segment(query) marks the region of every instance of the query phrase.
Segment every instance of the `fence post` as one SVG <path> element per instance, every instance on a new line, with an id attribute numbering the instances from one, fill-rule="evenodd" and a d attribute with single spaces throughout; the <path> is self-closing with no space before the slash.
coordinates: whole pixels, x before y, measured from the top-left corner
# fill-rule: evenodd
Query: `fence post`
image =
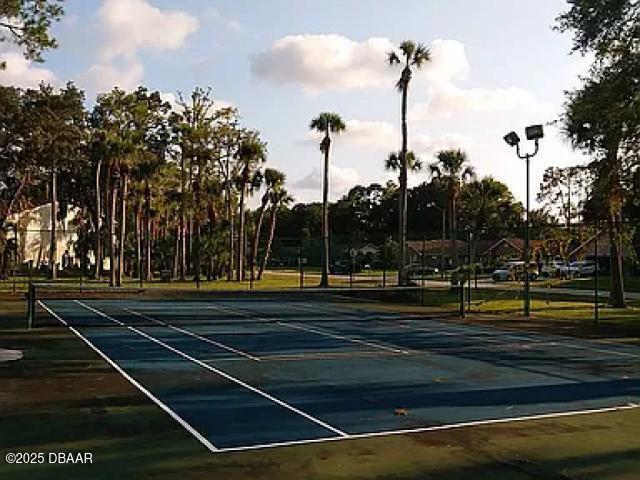
<path id="1" fill-rule="evenodd" d="M 27 296 L 28 308 L 27 327 L 30 331 L 32 328 L 35 315 L 35 310 L 36 304 L 35 306 L 36 300 L 35 287 L 30 281 L 28 288 Z"/>
<path id="2" fill-rule="evenodd" d="M 421 266 L 421 306 L 424 307 L 424 299 L 425 279 L 425 259 L 426 245 L 426 241 L 424 236 L 423 234 L 422 243 Z"/>
<path id="3" fill-rule="evenodd" d="M 386 283 L 387 263 L 387 247 L 388 247 L 387 243 L 387 239 L 385 238 L 383 246 L 383 270 L 382 287 L 386 289 Z"/>
<path id="4" fill-rule="evenodd" d="M 595 261 L 594 284 L 594 316 L 595 324 L 598 325 L 599 323 L 599 269 L 598 248 L 599 226 L 598 218 L 595 222 L 596 231 L 595 234 L 594 247 Z"/>
<path id="5" fill-rule="evenodd" d="M 349 247 L 349 266 L 350 264 L 349 273 L 349 288 L 353 288 L 353 275 L 354 271 L 353 250 L 353 242 L 351 239 Z"/>
<path id="6" fill-rule="evenodd" d="M 300 238 L 299 243 L 298 253 L 299 275 L 299 288 L 302 289 L 304 288 L 304 268 L 302 258 L 302 241 Z"/>

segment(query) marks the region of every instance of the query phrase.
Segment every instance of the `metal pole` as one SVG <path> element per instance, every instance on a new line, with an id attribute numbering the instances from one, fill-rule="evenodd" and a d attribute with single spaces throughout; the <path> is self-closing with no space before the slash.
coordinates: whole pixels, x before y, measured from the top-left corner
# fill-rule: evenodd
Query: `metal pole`
<path id="1" fill-rule="evenodd" d="M 599 223 L 597 218 L 595 222 L 596 228 L 594 247 L 595 260 L 594 285 L 594 316 L 595 324 L 598 325 L 599 323 L 599 266 L 598 247 L 599 227 Z"/>
<path id="2" fill-rule="evenodd" d="M 302 260 L 302 242 L 300 239 L 299 246 L 299 254 L 298 258 L 299 268 L 299 285 L 300 289 L 304 289 L 304 272 Z"/>
<path id="3" fill-rule="evenodd" d="M 425 261 L 426 241 L 423 235 L 422 244 L 421 267 L 421 306 L 425 307 L 424 306 L 424 300 L 425 278 Z"/>
<path id="4" fill-rule="evenodd" d="M 444 270 L 444 256 L 446 237 L 446 208 L 442 208 L 442 236 L 440 252 L 440 265 L 441 275 L 443 279 L 445 275 Z"/>
<path id="5" fill-rule="evenodd" d="M 349 266 L 350 264 L 349 273 L 349 288 L 353 288 L 353 274 L 354 269 L 353 254 L 353 250 L 352 245 L 350 245 L 349 252 Z"/>
<path id="6" fill-rule="evenodd" d="M 36 307 L 36 291 L 35 286 L 31 283 L 29 283 L 28 290 L 28 313 L 27 326 L 29 330 L 32 329 L 35 315 L 36 315 L 35 311 Z"/>
<path id="7" fill-rule="evenodd" d="M 468 306 L 469 312 L 471 309 L 471 270 L 472 266 L 471 259 L 471 244 L 473 237 L 473 233 L 469 230 L 468 243 L 468 272 L 467 276 Z"/>
<path id="8" fill-rule="evenodd" d="M 386 289 L 386 281 L 387 261 L 387 249 L 388 247 L 387 240 L 386 237 L 384 242 L 383 249 L 383 268 L 382 287 Z"/>
<path id="9" fill-rule="evenodd" d="M 530 253 L 530 161 L 531 155 L 525 155 L 526 163 L 526 215 L 525 238 L 525 265 L 524 272 L 525 276 L 524 291 L 524 316 L 528 318 L 530 315 L 530 275 L 529 271 Z"/>
<path id="10" fill-rule="evenodd" d="M 249 286 L 250 290 L 253 290 L 254 286 L 254 258 L 253 251 L 252 249 L 249 255 L 250 255 L 250 279 Z"/>

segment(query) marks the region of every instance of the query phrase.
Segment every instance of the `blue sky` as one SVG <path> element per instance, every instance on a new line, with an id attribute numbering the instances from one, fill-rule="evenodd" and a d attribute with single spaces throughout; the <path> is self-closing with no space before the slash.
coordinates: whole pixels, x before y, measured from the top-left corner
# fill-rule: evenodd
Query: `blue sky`
<path id="1" fill-rule="evenodd" d="M 89 97 L 117 85 L 130 89 L 141 83 L 169 95 L 179 90 L 187 92 L 197 85 L 212 86 L 217 100 L 237 106 L 245 125 L 260 130 L 269 145 L 270 162 L 287 173 L 289 188 L 300 201 L 318 200 L 321 160 L 316 143 L 306 127 L 312 117 L 323 110 L 337 111 L 347 120 L 348 132 L 336 141 L 332 162 L 332 198 L 336 198 L 354 183 L 383 182 L 392 177 L 382 169 L 386 153 L 399 148 L 399 95 L 393 88 L 395 73 L 386 66 L 384 52 L 406 38 L 422 42 L 432 48 L 433 60 L 424 72 L 415 75 L 410 96 L 411 146 L 427 164 L 439 148 L 463 147 L 481 175 L 492 175 L 508 184 L 520 200 L 524 193 L 524 166 L 501 139 L 511 128 L 520 131 L 528 124 L 555 120 L 562 107 L 563 91 L 578 85 L 577 75 L 584 72 L 588 62 L 577 55 L 569 56 L 570 38 L 552 30 L 554 19 L 567 5 L 562 0 L 539 0 L 535 2 L 446 0 L 327 0 L 319 3 L 300 0 L 66 0 L 66 17 L 54 29 L 61 48 L 48 54 L 44 65 L 33 65 L 9 55 L 9 71 L 0 74 L 0 83 L 31 85 L 43 79 L 60 85 L 71 79 L 87 90 Z M 580 159 L 565 145 L 556 130 L 550 128 L 533 165 L 532 182 L 535 192 L 545 166 L 569 164 Z M 413 176 L 413 184 L 425 179 L 426 173 Z"/>

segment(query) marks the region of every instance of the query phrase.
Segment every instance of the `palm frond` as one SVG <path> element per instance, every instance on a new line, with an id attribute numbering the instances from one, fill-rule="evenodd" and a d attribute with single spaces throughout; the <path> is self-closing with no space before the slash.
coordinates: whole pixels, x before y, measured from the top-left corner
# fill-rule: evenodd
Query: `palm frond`
<path id="1" fill-rule="evenodd" d="M 388 52 L 387 57 L 389 65 L 393 66 L 394 65 L 399 64 L 401 61 L 399 57 L 395 51 L 390 51 L 392 52 Z"/>
<path id="2" fill-rule="evenodd" d="M 417 68 L 421 68 L 423 65 L 431 60 L 431 56 L 430 52 L 428 48 L 422 44 L 418 44 L 412 58 L 412 64 L 416 66 Z"/>

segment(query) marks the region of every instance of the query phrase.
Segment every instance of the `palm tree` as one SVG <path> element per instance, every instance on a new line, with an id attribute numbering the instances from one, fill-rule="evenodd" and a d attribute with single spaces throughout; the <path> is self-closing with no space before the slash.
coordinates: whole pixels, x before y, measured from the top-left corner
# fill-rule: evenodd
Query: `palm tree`
<path id="1" fill-rule="evenodd" d="M 388 156 L 385 161 L 385 168 L 387 171 L 396 172 L 400 170 L 400 164 L 401 152 L 391 152 Z M 418 172 L 422 169 L 423 165 L 421 160 L 417 157 L 413 151 L 409 151 L 407 154 L 407 166 L 410 171 L 414 173 Z"/>
<path id="2" fill-rule="evenodd" d="M 269 235 L 263 259 L 259 269 L 257 279 L 261 280 L 263 274 L 268 262 L 271 252 L 272 244 L 275 232 L 278 211 L 282 208 L 289 205 L 293 201 L 293 197 L 290 196 L 286 189 L 282 187 L 272 190 L 270 197 L 271 206 Z"/>
<path id="3" fill-rule="evenodd" d="M 252 258 L 254 263 L 257 261 L 259 244 L 264 217 L 267 205 L 273 194 L 283 188 L 286 177 L 284 173 L 278 170 L 271 168 L 266 168 L 263 175 L 264 179 L 265 191 L 262 197 L 260 206 L 258 210 L 258 216 L 256 221 L 256 225 L 253 242 Z"/>
<path id="4" fill-rule="evenodd" d="M 242 141 L 236 154 L 240 174 L 239 179 L 240 194 L 239 205 L 239 226 L 237 256 L 237 264 L 236 281 L 244 280 L 244 261 L 245 217 L 245 204 L 248 193 L 248 188 L 255 180 L 255 173 L 259 165 L 265 162 L 267 157 L 266 144 L 259 139 L 256 133 L 250 135 Z"/>
<path id="5" fill-rule="evenodd" d="M 329 287 L 329 218 L 328 203 L 329 181 L 329 159 L 331 144 L 331 133 L 338 134 L 346 130 L 346 126 L 342 119 L 338 114 L 329 112 L 324 112 L 310 122 L 310 129 L 323 133 L 324 136 L 320 144 L 320 150 L 324 155 L 323 195 L 322 229 L 323 233 L 322 271 L 320 287 Z"/>
<path id="6" fill-rule="evenodd" d="M 407 105 L 409 85 L 412 77 L 412 68 L 421 69 L 430 59 L 430 52 L 424 45 L 415 43 L 411 41 L 403 41 L 399 47 L 399 52 L 394 51 L 388 52 L 388 61 L 390 66 L 403 65 L 401 75 L 396 85 L 402 96 L 401 111 L 402 147 L 398 159 L 400 173 L 399 210 L 399 257 L 398 280 L 400 285 L 406 284 L 405 266 L 406 256 L 407 212 L 408 139 L 407 116 Z"/>
<path id="7" fill-rule="evenodd" d="M 476 173 L 474 167 L 469 164 L 467 154 L 461 150 L 450 149 L 438 152 L 436 156 L 437 161 L 429 165 L 430 173 L 432 178 L 436 178 L 443 182 L 449 194 L 450 230 L 451 247 L 453 259 L 453 267 L 458 267 L 457 230 L 457 217 L 456 204 L 460 191 L 461 185 L 476 178 Z"/>

